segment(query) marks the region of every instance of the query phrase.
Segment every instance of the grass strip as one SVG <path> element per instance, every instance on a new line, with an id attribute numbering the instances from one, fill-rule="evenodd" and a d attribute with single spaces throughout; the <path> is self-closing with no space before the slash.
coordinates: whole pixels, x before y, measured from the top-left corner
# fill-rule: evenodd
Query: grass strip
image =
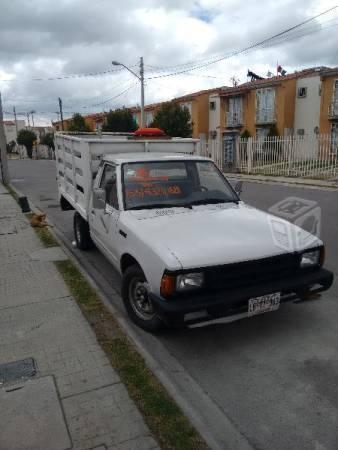
<path id="1" fill-rule="evenodd" d="M 70 260 L 54 262 L 55 264 L 84 315 L 96 334 L 97 339 L 120 378 L 125 385 L 131 398 L 132 398 L 142 414 L 146 423 L 162 449 L 193 450 L 201 450 L 208 449 L 207 445 L 162 385 L 146 365 L 144 360 L 122 330 L 113 316 L 105 307 L 96 291 L 91 286 L 83 275 Z M 47 228 L 34 228 L 43 243 L 47 246 L 59 245 Z"/>
<path id="2" fill-rule="evenodd" d="M 18 198 L 19 198 L 17 193 L 16 192 L 11 186 L 10 184 L 4 184 L 4 186 L 16 201 L 17 202 L 18 202 Z"/>

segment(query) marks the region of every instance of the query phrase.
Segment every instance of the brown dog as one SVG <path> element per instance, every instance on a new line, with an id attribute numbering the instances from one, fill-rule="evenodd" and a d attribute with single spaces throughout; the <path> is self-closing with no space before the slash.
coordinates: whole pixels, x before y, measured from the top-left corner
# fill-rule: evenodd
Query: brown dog
<path id="1" fill-rule="evenodd" d="M 46 214 L 44 213 L 34 213 L 31 218 L 30 221 L 31 226 L 34 227 L 43 227 L 48 226 L 48 223 L 46 221 Z"/>

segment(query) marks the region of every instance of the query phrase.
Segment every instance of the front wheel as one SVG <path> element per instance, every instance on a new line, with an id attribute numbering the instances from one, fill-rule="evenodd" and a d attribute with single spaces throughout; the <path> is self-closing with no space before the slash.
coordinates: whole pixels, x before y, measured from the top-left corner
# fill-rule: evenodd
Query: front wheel
<path id="1" fill-rule="evenodd" d="M 74 224 L 74 233 L 76 244 L 77 247 L 82 250 L 87 250 L 93 247 L 93 243 L 90 235 L 89 226 L 88 222 L 83 219 L 81 215 L 77 212 L 75 212 L 73 226 Z"/>
<path id="2" fill-rule="evenodd" d="M 156 313 L 152 303 L 148 296 L 148 291 L 146 279 L 140 267 L 135 265 L 128 268 L 123 275 L 122 286 L 122 296 L 125 307 L 129 316 L 133 322 L 146 331 L 153 332 L 157 331 L 163 328 L 163 323 Z"/>

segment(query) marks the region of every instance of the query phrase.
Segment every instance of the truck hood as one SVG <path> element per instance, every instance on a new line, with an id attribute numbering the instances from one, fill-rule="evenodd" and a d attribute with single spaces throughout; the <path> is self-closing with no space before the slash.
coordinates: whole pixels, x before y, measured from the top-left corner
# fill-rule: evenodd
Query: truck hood
<path id="1" fill-rule="evenodd" d="M 164 253 L 165 249 L 176 257 L 183 269 L 219 265 L 263 258 L 302 250 L 323 244 L 319 239 L 307 232 L 285 220 L 271 215 L 240 202 L 239 204 L 230 203 L 226 204 L 195 206 L 191 209 L 181 208 L 175 208 L 154 210 L 126 211 L 124 215 L 124 221 L 126 226 L 147 245 L 151 247 L 166 261 Z"/>

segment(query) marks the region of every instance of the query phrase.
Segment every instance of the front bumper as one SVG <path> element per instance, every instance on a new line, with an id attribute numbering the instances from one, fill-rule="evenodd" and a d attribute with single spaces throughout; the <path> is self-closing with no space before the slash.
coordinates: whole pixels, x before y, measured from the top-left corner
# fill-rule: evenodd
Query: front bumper
<path id="1" fill-rule="evenodd" d="M 158 315 L 166 322 L 171 323 L 179 320 L 184 321 L 184 315 L 205 310 L 210 314 L 217 317 L 222 317 L 234 314 L 239 311 L 247 308 L 248 300 L 260 296 L 277 292 L 281 292 L 281 302 L 298 299 L 303 299 L 309 294 L 315 294 L 326 290 L 330 288 L 333 282 L 333 273 L 325 269 L 320 269 L 295 276 L 268 282 L 250 287 L 223 290 L 215 292 L 213 291 L 193 292 L 188 295 L 166 299 L 152 293 L 149 294 L 151 300 Z"/>

